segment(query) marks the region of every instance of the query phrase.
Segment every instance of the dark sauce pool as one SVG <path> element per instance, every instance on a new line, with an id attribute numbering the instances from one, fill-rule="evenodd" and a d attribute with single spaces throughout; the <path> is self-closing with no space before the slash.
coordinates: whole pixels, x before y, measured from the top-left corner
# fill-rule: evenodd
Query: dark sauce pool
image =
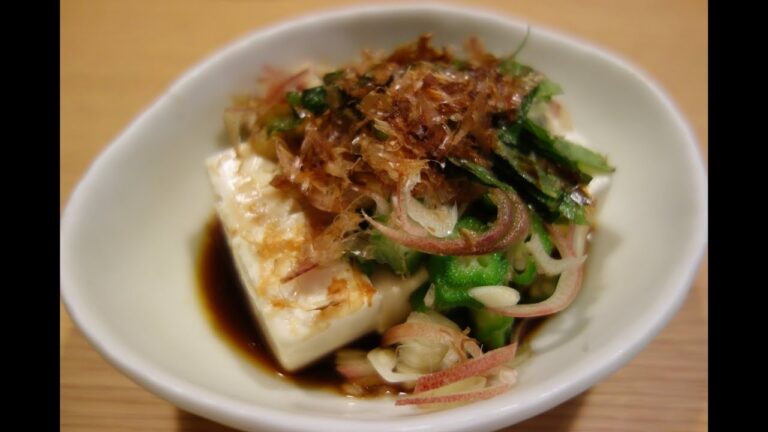
<path id="1" fill-rule="evenodd" d="M 347 395 L 343 388 L 344 378 L 336 372 L 333 354 L 327 356 L 301 371 L 290 373 L 283 370 L 272 354 L 249 308 L 248 300 L 245 296 L 223 229 L 217 217 L 210 218 L 205 228 L 197 265 L 200 296 L 208 316 L 214 328 L 225 341 L 239 354 L 252 364 L 271 375 L 307 388 L 326 390 Z M 371 350 L 379 345 L 379 334 L 370 333 L 347 347 Z M 546 319 L 528 320 L 522 336 L 524 342 L 530 340 L 539 330 Z M 375 396 L 385 393 L 397 393 L 396 389 L 388 389 L 377 388 L 362 396 Z"/>

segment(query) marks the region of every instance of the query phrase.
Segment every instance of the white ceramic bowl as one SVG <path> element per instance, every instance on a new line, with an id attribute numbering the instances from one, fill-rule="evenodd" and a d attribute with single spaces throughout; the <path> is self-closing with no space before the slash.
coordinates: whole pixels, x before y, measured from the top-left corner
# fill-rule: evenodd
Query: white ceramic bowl
<path id="1" fill-rule="evenodd" d="M 227 425 L 248 430 L 343 431 L 492 430 L 524 420 L 575 396 L 628 362 L 661 330 L 684 301 L 706 244 L 707 215 L 706 178 L 695 139 L 678 110 L 658 86 L 626 62 L 587 43 L 535 26 L 521 58 L 561 83 L 577 129 L 618 168 L 600 213 L 598 231 L 592 248 L 584 289 L 572 307 L 549 323 L 538 337 L 536 355 L 520 369 L 519 383 L 509 392 L 493 399 L 441 412 L 425 413 L 393 405 L 391 400 L 354 400 L 323 392 L 306 391 L 268 376 L 246 362 L 215 334 L 198 300 L 195 275 L 195 245 L 214 203 L 202 161 L 220 147 L 223 137 L 222 112 L 235 92 L 251 89 L 263 65 L 291 67 L 308 60 L 331 64 L 355 59 L 362 48 L 390 49 L 427 31 L 434 32 L 436 44 L 460 44 L 470 35 L 478 35 L 495 54 L 509 54 L 525 33 L 526 23 L 489 13 L 443 6 L 377 7 L 351 9 L 311 16 L 261 30 L 227 47 L 189 71 L 118 137 L 92 166 L 71 197 L 61 221 L 61 293 L 70 315 L 96 349 L 124 374 L 179 407 Z"/>

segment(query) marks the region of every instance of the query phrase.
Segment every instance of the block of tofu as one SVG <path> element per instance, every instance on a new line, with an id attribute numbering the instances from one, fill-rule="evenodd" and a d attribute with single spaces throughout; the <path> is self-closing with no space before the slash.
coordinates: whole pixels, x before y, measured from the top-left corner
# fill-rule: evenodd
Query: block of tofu
<path id="1" fill-rule="evenodd" d="M 424 269 L 407 279 L 379 273 L 373 277 L 378 281 L 375 289 L 370 279 L 343 260 L 310 271 L 286 283 L 280 281 L 295 267 L 302 247 L 307 240 L 308 221 L 295 200 L 269 184 L 278 168 L 274 163 L 250 152 L 246 145 L 211 156 L 206 162 L 216 201 L 216 208 L 221 221 L 252 311 L 275 357 L 286 371 L 295 371 L 372 331 L 379 331 L 404 320 L 408 313 L 408 296 L 428 278 Z"/>

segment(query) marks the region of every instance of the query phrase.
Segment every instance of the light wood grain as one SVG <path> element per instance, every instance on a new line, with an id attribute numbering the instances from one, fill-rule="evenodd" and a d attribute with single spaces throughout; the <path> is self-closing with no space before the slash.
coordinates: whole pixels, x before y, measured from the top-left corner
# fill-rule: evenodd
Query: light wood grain
<path id="1" fill-rule="evenodd" d="M 216 49 L 261 26 L 310 11 L 359 2 L 290 0 L 284 1 L 213 0 L 64 0 L 61 4 L 61 206 L 62 210 L 75 185 L 101 150 L 182 73 Z M 708 429 L 708 313 L 708 281 L 706 258 L 685 304 L 666 329 L 631 363 L 587 392 L 546 413 L 508 429 L 515 432 L 534 431 L 704 431 Z M 558 1 L 522 0 L 513 2 L 481 1 L 471 3 L 506 13 L 592 41 L 622 55 L 649 73 L 671 94 L 691 124 L 707 160 L 707 78 L 707 2 L 703 0 L 672 0 L 620 1 L 610 0 Z M 73 325 L 62 306 L 60 319 L 61 427 L 63 431 L 228 431 L 232 430 L 177 409 L 134 384 L 106 363 L 91 347 Z"/>

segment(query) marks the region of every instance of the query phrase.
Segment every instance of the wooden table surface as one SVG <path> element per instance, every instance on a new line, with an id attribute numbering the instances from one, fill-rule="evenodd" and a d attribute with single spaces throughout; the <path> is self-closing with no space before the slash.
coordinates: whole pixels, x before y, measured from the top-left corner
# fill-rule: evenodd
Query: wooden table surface
<path id="1" fill-rule="evenodd" d="M 256 28 L 309 11 L 359 2 L 290 0 L 61 0 L 61 168 L 60 203 L 62 211 L 74 187 L 98 153 L 180 75 L 210 53 Z M 643 352 L 621 370 L 584 393 L 548 412 L 511 428 L 507 431 L 703 431 L 708 429 L 708 278 L 705 258 L 686 302 L 673 320 Z M 708 111 L 707 1 L 703 0 L 555 0 L 522 0 L 512 1 L 477 1 L 472 3 L 587 39 L 618 53 L 648 72 L 671 94 L 691 124 L 707 161 Z M 232 430 L 178 409 L 134 384 L 105 362 L 74 327 L 62 305 L 60 321 L 60 387 L 61 431 L 228 431 Z"/>

